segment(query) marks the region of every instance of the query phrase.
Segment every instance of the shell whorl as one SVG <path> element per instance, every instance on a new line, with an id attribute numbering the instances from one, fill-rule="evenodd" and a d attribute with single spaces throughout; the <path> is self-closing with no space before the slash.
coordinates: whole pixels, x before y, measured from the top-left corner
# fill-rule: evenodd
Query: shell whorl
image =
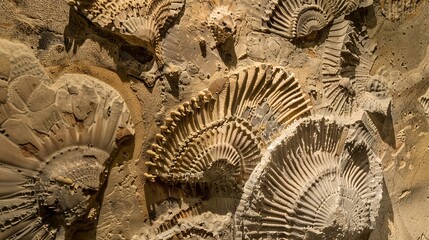
<path id="1" fill-rule="evenodd" d="M 260 159 L 260 148 L 269 143 L 274 136 L 283 128 L 300 117 L 308 116 L 312 107 L 309 99 L 293 76 L 286 73 L 282 68 L 265 65 L 258 65 L 237 71 L 225 78 L 221 78 L 213 82 L 209 89 L 201 92 L 197 98 L 192 98 L 190 102 L 183 105 L 176 111 L 171 111 L 171 117 L 166 119 L 165 125 L 161 127 L 161 134 L 157 134 L 158 142 L 147 152 L 153 159 L 147 163 L 149 167 L 148 177 L 152 178 L 159 177 L 164 181 L 179 182 L 207 182 L 207 179 L 215 178 L 212 169 L 218 170 L 223 169 L 234 173 L 235 183 L 243 183 L 248 177 Z"/>
<path id="2" fill-rule="evenodd" d="M 7 95 L 0 103 L 0 172 L 5 177 L 0 177 L 0 201 L 1 205 L 0 238 L 20 239 L 24 237 L 38 239 L 53 239 L 64 234 L 75 221 L 89 212 L 89 208 L 100 186 L 110 156 L 118 146 L 118 141 L 134 134 L 134 128 L 130 118 L 130 113 L 123 99 L 117 91 L 99 80 L 85 75 L 75 74 L 66 74 L 54 80 L 49 78 L 28 47 L 0 39 L 0 61 L 3 65 L 1 74 L 2 89 Z"/>
<path id="3" fill-rule="evenodd" d="M 243 195 L 236 212 L 237 232 L 237 239 L 259 238 L 320 239 L 324 237 L 331 239 L 351 239 L 374 227 L 382 192 L 382 184 L 381 161 L 371 149 L 367 142 L 370 135 L 362 131 L 362 123 L 357 130 L 355 125 L 344 124 L 318 117 L 312 117 L 299 120 L 291 125 L 277 141 L 273 143 L 263 155 L 261 163 L 257 166 L 243 189 Z M 342 235 L 328 235 L 336 232 Z"/>

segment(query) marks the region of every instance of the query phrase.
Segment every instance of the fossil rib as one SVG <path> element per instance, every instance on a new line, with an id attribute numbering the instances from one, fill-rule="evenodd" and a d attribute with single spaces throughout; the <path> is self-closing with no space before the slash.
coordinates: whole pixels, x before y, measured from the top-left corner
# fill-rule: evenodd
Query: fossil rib
<path id="1" fill-rule="evenodd" d="M 265 65 L 258 65 L 237 71 L 226 78 L 221 78 L 212 83 L 209 89 L 201 92 L 197 98 L 192 98 L 191 102 L 183 104 L 177 111 L 172 111 L 171 116 L 165 120 L 165 125 L 161 127 L 161 134 L 157 134 L 158 142 L 147 152 L 153 160 L 147 162 L 149 169 L 148 177 L 153 179 L 158 177 L 165 181 L 186 183 L 209 182 L 218 179 L 239 184 L 246 180 L 260 159 L 260 149 L 274 137 L 278 131 L 300 117 L 308 116 L 311 108 L 310 101 L 293 76 L 286 73 L 282 68 Z"/>
<path id="2" fill-rule="evenodd" d="M 88 214 L 91 207 L 94 207 L 95 196 L 104 178 L 105 168 L 110 155 L 117 147 L 117 141 L 134 134 L 133 126 L 130 120 L 130 113 L 119 93 L 108 85 L 92 77 L 76 74 L 66 74 L 55 80 L 49 79 L 27 46 L 0 39 L 0 61 L 2 65 L 1 80 L 3 89 L 8 96 L 0 102 L 1 115 L 0 128 L 0 239 L 53 239 L 64 235 L 76 220 Z"/>
<path id="3" fill-rule="evenodd" d="M 310 117 L 302 119 L 288 127 L 279 140 L 273 143 L 264 154 L 261 162 L 256 168 L 245 185 L 242 198 L 236 212 L 237 239 L 283 238 L 290 239 L 354 239 L 360 234 L 373 228 L 378 214 L 379 203 L 381 199 L 382 185 L 381 160 L 377 157 L 368 144 L 370 135 L 365 132 L 362 124 L 357 128 L 353 125 L 341 124 L 328 119 Z"/>

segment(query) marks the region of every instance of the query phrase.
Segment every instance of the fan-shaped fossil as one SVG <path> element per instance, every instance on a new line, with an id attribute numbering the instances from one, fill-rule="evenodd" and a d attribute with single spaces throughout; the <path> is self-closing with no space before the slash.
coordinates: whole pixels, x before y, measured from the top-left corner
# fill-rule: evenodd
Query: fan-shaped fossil
<path id="1" fill-rule="evenodd" d="M 271 0 L 266 11 L 266 16 L 262 17 L 263 25 L 262 30 L 274 33 L 287 38 L 294 38 L 306 36 L 323 28 L 336 18 L 343 15 L 346 15 L 355 10 L 359 7 L 360 1 L 358 0 L 312 0 L 308 1 L 294 0 L 289 1 L 283 0 Z"/>
<path id="2" fill-rule="evenodd" d="M 104 177 L 105 168 L 110 155 L 117 147 L 117 141 L 134 133 L 133 125 L 130 121 L 130 114 L 122 98 L 117 91 L 98 80 L 88 76 L 76 74 L 67 74 L 54 81 L 47 76 L 29 49 L 23 45 L 0 40 L 1 86 L 6 95 L 2 95 L 0 130 L 0 207 L 0 239 L 52 239 L 66 235 L 78 219 L 98 210 L 93 202 Z"/>
<path id="3" fill-rule="evenodd" d="M 307 118 L 302 119 L 290 126 L 276 142 L 269 146 L 261 162 L 256 168 L 245 185 L 243 195 L 236 213 L 238 239 L 284 238 L 289 239 L 353 239 L 373 228 L 378 212 L 382 191 L 382 182 L 381 161 L 371 149 L 366 140 L 369 135 L 362 131 L 362 124 L 357 128 L 353 125 L 343 124 L 321 118 Z"/>
<path id="4" fill-rule="evenodd" d="M 172 111 L 171 116 L 165 120 L 165 125 L 161 127 L 161 134 L 157 135 L 158 141 L 148 153 L 152 157 L 152 161 L 148 161 L 149 169 L 147 176 L 151 179 L 158 177 L 165 181 L 196 183 L 210 182 L 214 180 L 221 180 L 225 182 L 241 183 L 246 180 L 260 159 L 260 148 L 265 144 L 281 129 L 300 117 L 308 115 L 311 108 L 310 100 L 303 92 L 300 86 L 293 76 L 286 73 L 282 68 L 265 65 L 258 65 L 240 70 L 225 78 L 221 78 L 212 83 L 209 89 L 201 92 L 197 98 L 192 98 L 191 102 L 183 104 L 177 111 Z"/>
<path id="5" fill-rule="evenodd" d="M 148 63 L 147 71 L 142 73 L 142 78 L 152 87 L 155 75 L 158 69 L 164 65 L 161 53 L 160 43 L 162 36 L 179 15 L 185 4 L 185 0 L 121 0 L 117 1 L 103 0 L 88 1 L 82 0 L 68 0 L 68 3 L 85 16 L 95 24 L 103 28 L 118 34 L 132 45 L 137 46 L 142 46 L 154 57 L 154 61 Z"/>

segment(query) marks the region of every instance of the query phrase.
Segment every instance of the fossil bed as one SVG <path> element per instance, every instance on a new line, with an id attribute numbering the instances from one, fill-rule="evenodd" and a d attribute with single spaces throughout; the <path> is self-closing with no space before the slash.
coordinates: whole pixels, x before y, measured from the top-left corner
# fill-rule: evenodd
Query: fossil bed
<path id="1" fill-rule="evenodd" d="M 0 239 L 352 239 L 429 239 L 429 44 L 429 3 L 425 0 L 312 0 L 229 0 L 81 0 L 0 0 Z"/>

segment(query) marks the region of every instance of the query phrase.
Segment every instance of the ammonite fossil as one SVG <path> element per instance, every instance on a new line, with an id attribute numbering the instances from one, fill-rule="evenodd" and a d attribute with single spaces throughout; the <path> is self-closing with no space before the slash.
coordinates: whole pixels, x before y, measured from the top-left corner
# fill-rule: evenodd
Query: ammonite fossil
<path id="1" fill-rule="evenodd" d="M 354 239 L 371 230 L 374 226 L 377 215 L 382 194 L 382 182 L 381 161 L 372 149 L 369 140 L 371 136 L 365 129 L 361 123 L 351 124 L 344 124 L 318 117 L 311 117 L 299 120 L 290 126 L 277 141 L 271 145 L 263 156 L 261 163 L 257 166 L 244 187 L 244 192 L 236 213 L 236 225 L 237 239 Z"/>
<path id="2" fill-rule="evenodd" d="M 350 13 L 358 8 L 361 2 L 360 0 L 312 0 L 308 1 L 296 0 L 271 0 L 266 11 L 266 15 L 262 18 L 263 24 L 262 30 L 280 35 L 281 36 L 292 39 L 292 38 L 303 37 L 320 30 L 329 24 L 336 18 Z"/>
<path id="3" fill-rule="evenodd" d="M 209 88 L 200 92 L 197 98 L 193 98 L 171 113 L 171 117 L 165 119 L 165 125 L 161 127 L 161 134 L 157 135 L 157 141 L 148 152 L 152 159 L 146 163 L 150 168 L 146 175 L 150 180 L 157 177 L 166 182 L 179 183 L 206 183 L 222 181 L 225 187 L 226 183 L 243 184 L 260 160 L 261 148 L 269 143 L 274 136 L 283 128 L 300 117 L 308 116 L 312 106 L 308 97 L 302 90 L 296 79 L 281 68 L 262 64 L 240 70 L 226 77 L 215 80 Z"/>
<path id="4" fill-rule="evenodd" d="M 54 80 L 49 78 L 26 46 L 0 39 L 0 89 L 1 93 L 0 114 L 0 239 L 52 239 L 66 237 L 77 221 L 84 216 L 90 224 L 98 215 L 95 197 L 103 182 L 110 156 L 118 146 L 118 141 L 134 134 L 134 130 L 129 111 L 118 92 L 106 84 L 92 77 L 78 74 L 66 74 Z"/>

